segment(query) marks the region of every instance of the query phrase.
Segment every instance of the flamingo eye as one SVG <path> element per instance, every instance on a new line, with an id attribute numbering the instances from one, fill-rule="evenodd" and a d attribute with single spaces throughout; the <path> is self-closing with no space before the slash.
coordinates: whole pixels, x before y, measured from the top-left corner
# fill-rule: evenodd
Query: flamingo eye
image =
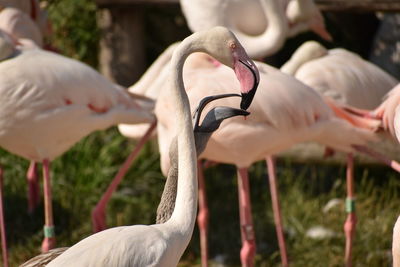
<path id="1" fill-rule="evenodd" d="M 229 46 L 233 51 L 236 47 L 236 43 L 234 42 L 230 42 L 229 45 Z"/>

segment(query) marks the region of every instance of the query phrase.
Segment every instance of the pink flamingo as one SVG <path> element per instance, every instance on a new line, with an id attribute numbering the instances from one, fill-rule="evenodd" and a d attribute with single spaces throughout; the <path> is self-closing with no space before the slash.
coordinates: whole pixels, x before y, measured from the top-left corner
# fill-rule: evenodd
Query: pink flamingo
<path id="1" fill-rule="evenodd" d="M 328 50 L 316 41 L 309 41 L 302 44 L 294 53 L 290 59 L 281 67 L 281 71 L 292 75 L 307 85 L 316 90 L 323 95 L 331 97 L 340 103 L 363 109 L 372 109 L 377 107 L 381 102 L 383 96 L 399 82 L 396 79 L 375 65 L 363 59 L 356 54 L 341 48 L 332 49 Z"/>
<path id="2" fill-rule="evenodd" d="M 94 131 L 104 129 L 122 122 L 129 123 L 149 122 L 154 120 L 152 113 L 153 101 L 129 94 L 122 88 L 113 84 L 89 66 L 72 59 L 38 49 L 21 50 L 14 48 L 17 53 L 13 53 L 14 56 L 0 63 L 0 92 L 2 96 L 0 100 L 0 146 L 10 152 L 35 162 L 43 162 L 45 213 L 45 237 L 42 244 L 42 250 L 46 251 L 55 246 L 54 227 L 52 212 L 49 167 L 50 161 L 62 154 L 78 141 Z"/>
<path id="3" fill-rule="evenodd" d="M 92 212 L 92 219 L 94 231 L 97 232 L 106 229 L 105 211 L 106 206 L 114 192 L 144 144 L 151 136 L 156 124 L 151 124 L 131 125 L 119 124 L 119 129 L 122 134 L 131 138 L 141 138 L 135 148 L 124 163 L 100 200 Z M 170 71 L 169 63 L 172 53 L 178 44 L 173 44 L 163 52 L 137 83 L 129 88 L 129 92 L 140 93 L 153 99 L 157 98 L 161 88 L 165 87 L 168 83 L 167 78 Z M 250 60 L 246 61 L 242 60 L 235 70 L 237 76 L 242 83 L 240 89 L 243 96 L 241 106 L 243 108 L 247 108 L 251 102 L 255 93 L 255 89 L 258 82 L 258 72 L 255 71 L 253 64 Z M 185 64 L 183 71 L 189 68 L 197 68 L 215 66 L 215 60 L 209 60 L 205 62 L 201 60 L 199 61 L 193 60 L 190 55 Z M 248 73 L 253 73 L 255 81 L 249 80 L 252 76 Z M 249 68 L 243 67 L 244 66 L 249 66 Z"/>
<path id="4" fill-rule="evenodd" d="M 357 117 L 341 109 L 331 100 L 322 98 L 318 93 L 294 78 L 281 72 L 274 68 L 262 63 L 256 63 L 260 73 L 260 88 L 250 109 L 252 116 L 245 120 L 234 118 L 227 124 L 222 123 L 220 130 L 212 136 L 206 149 L 199 157 L 209 160 L 237 165 L 238 171 L 238 179 L 242 241 L 241 260 L 243 266 L 253 266 L 255 250 L 255 239 L 251 214 L 247 168 L 254 162 L 264 158 L 267 162 L 274 213 L 283 267 L 288 265 L 280 214 L 275 178 L 275 165 L 272 155 L 285 150 L 297 143 L 309 141 L 314 141 L 347 153 L 360 151 L 371 154 L 369 149 L 364 149 L 368 142 L 376 140 L 375 130 L 379 125 L 379 121 Z M 219 94 L 229 92 L 240 85 L 233 79 L 233 73 L 223 66 L 218 67 L 190 70 L 186 69 L 184 73 L 185 86 L 191 104 L 198 102 L 206 94 Z M 158 136 L 160 148 L 162 169 L 165 174 L 169 168 L 169 160 L 167 149 L 175 132 L 175 123 L 173 118 L 168 114 L 172 113 L 168 95 L 162 89 L 156 105 L 156 115 L 158 119 Z M 207 212 L 206 207 L 200 207 L 199 218 L 200 231 L 206 231 Z M 351 204 L 352 194 L 351 188 L 352 182 L 351 169 L 352 165 L 351 156 L 348 160 L 349 169 L 348 173 L 349 195 Z M 216 101 L 215 105 L 237 105 L 237 99 L 224 99 Z M 395 168 L 400 169 L 397 163 L 390 162 Z M 207 58 L 205 55 L 192 55 Z"/>
<path id="5" fill-rule="evenodd" d="M 287 37 L 291 37 L 301 32 L 309 29 L 309 25 L 314 25 L 310 28 L 320 34 L 322 38 L 331 39 L 324 26 L 322 17 L 312 0 L 293 0 L 287 4 L 288 9 L 286 12 L 286 2 L 275 0 L 238 0 L 234 1 L 226 0 L 180 0 L 181 6 L 189 27 L 193 32 L 210 28 L 217 25 L 228 27 L 236 34 L 251 58 L 261 58 L 276 53 L 283 45 Z M 320 17 L 315 18 L 316 14 Z"/>

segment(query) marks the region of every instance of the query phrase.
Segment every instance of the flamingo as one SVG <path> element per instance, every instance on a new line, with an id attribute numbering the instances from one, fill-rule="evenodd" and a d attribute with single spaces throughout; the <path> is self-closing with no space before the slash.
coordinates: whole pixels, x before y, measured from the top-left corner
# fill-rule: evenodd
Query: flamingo
<path id="1" fill-rule="evenodd" d="M 231 119 L 229 124 L 222 123 L 220 130 L 211 137 L 207 147 L 199 158 L 236 165 L 238 170 L 238 178 L 240 209 L 242 242 L 241 261 L 243 266 L 253 266 L 253 261 L 255 250 L 255 241 L 251 215 L 247 169 L 254 162 L 266 158 L 272 196 L 275 220 L 278 226 L 277 231 L 283 266 L 288 266 L 288 261 L 284 241 L 278 202 L 278 197 L 275 185 L 275 167 L 272 155 L 285 150 L 300 142 L 313 141 L 326 145 L 347 153 L 362 151 L 371 155 L 370 150 L 364 149 L 368 142 L 377 140 L 374 131 L 379 125 L 379 121 L 359 118 L 339 108 L 334 101 L 327 98 L 323 98 L 315 91 L 294 78 L 266 64 L 256 62 L 261 78 L 258 92 L 253 104 L 249 110 L 253 114 L 247 120 Z M 233 79 L 233 73 L 223 66 L 219 67 L 189 70 L 184 70 L 184 79 L 190 103 L 196 103 L 206 94 L 222 94 L 240 85 Z M 158 121 L 158 136 L 162 170 L 165 174 L 169 168 L 168 148 L 175 133 L 174 121 L 169 114 L 172 112 L 169 97 L 161 88 L 155 111 Z M 229 106 L 237 104 L 234 99 L 223 99 L 218 102 Z M 199 215 L 208 213 L 204 208 L 200 207 Z M 205 231 L 204 222 L 200 226 L 200 231 Z M 393 166 L 399 170 L 397 163 L 390 162 Z M 350 184 L 352 178 L 349 171 L 348 179 Z M 351 158 L 349 158 L 349 170 L 351 170 Z M 203 54 L 191 56 L 208 57 Z M 204 217 L 199 216 L 199 220 L 204 220 Z"/>
<path id="2" fill-rule="evenodd" d="M 51 52 L 47 52 L 38 48 L 25 50 L 15 47 L 11 58 L 0 62 L 0 92 L 2 96 L 0 100 L 0 147 L 10 152 L 35 162 L 43 162 L 45 213 L 45 237 L 42 244 L 42 250 L 46 251 L 54 246 L 55 242 L 51 200 L 51 192 L 49 172 L 49 162 L 62 154 L 81 139 L 96 130 L 102 130 L 119 123 L 137 123 L 154 121 L 154 117 L 152 113 L 153 101 L 127 93 L 120 87 L 113 84 L 93 69 L 86 65 L 77 61 Z"/>
<path id="3" fill-rule="evenodd" d="M 197 211 L 197 197 L 198 193 L 196 160 L 196 156 L 189 102 L 184 89 L 182 74 L 183 65 L 187 56 L 193 52 L 202 51 L 210 54 L 220 61 L 236 71 L 241 83 L 249 90 L 256 90 L 257 80 L 254 78 L 258 72 L 240 44 L 230 31 L 222 27 L 216 27 L 207 31 L 198 32 L 186 38 L 175 51 L 172 59 L 170 68 L 171 82 L 169 92 L 173 99 L 179 131 L 177 137 L 178 157 L 178 179 L 177 192 L 174 212 L 169 220 L 163 224 L 147 225 L 136 225 L 111 228 L 89 236 L 67 250 L 46 266 L 58 266 L 166 266 L 176 266 L 191 238 Z M 241 107 L 248 108 L 252 99 L 251 93 L 247 91 L 242 98 Z"/>
<path id="4" fill-rule="evenodd" d="M 307 29 L 309 24 L 313 25 L 321 21 L 313 18 L 317 13 L 321 19 L 322 17 L 312 0 L 291 0 L 298 4 L 288 3 L 289 21 L 287 20 L 285 12 L 285 4 L 277 0 L 239 0 L 235 1 L 225 0 L 199 0 L 195 1 L 191 0 L 181 0 L 180 2 L 183 13 L 187 21 L 189 27 L 193 32 L 206 29 L 215 26 L 225 26 L 231 29 L 242 43 L 251 58 L 262 58 L 274 54 L 283 46 L 285 39 Z M 322 22 L 322 26 L 313 26 L 312 30 L 318 28 L 317 34 L 325 33 L 321 36 L 329 40 L 330 36 L 326 31 Z M 313 24 L 303 21 L 308 19 L 313 20 Z"/>
<path id="5" fill-rule="evenodd" d="M 396 79 L 375 65 L 363 59 L 356 54 L 344 49 L 338 48 L 328 50 L 316 41 L 308 41 L 303 44 L 297 49 L 288 62 L 281 67 L 281 71 L 292 75 L 304 83 L 322 94 L 330 97 L 343 104 L 363 109 L 372 109 L 377 107 L 381 102 L 383 96 L 399 82 Z"/>
<path id="6" fill-rule="evenodd" d="M 121 133 L 125 136 L 132 138 L 140 138 L 140 140 L 132 152 L 122 166 L 101 199 L 93 210 L 92 215 L 92 219 L 94 231 L 97 232 L 106 229 L 105 210 L 107 204 L 116 188 L 123 178 L 135 158 L 143 145 L 152 135 L 151 135 L 155 128 L 155 123 L 151 124 L 145 124 L 135 125 L 130 125 L 122 124 L 118 126 Z M 129 88 L 130 93 L 142 94 L 153 99 L 157 99 L 160 89 L 164 87 L 166 83 L 170 67 L 170 62 L 171 55 L 178 44 L 173 44 L 163 52 L 138 82 Z M 241 90 L 243 97 L 242 108 L 247 108 L 255 93 L 255 85 L 251 84 L 247 80 L 247 84 L 241 84 Z M 188 59 L 185 63 L 184 72 L 186 68 L 199 68 L 213 66 L 216 64 L 215 60 L 203 61 L 195 61 L 190 55 Z M 238 71 L 237 69 L 237 75 L 242 75 L 242 71 L 245 73 L 246 69 Z M 257 76 L 258 72 L 254 73 L 256 81 L 258 80 Z M 252 64 L 249 60 L 248 64 Z M 165 176 L 168 172 L 164 172 Z"/>

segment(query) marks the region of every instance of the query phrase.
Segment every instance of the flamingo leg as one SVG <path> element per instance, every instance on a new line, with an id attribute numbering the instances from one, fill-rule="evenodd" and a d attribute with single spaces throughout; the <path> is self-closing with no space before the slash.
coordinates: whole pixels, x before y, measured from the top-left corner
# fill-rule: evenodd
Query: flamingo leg
<path id="1" fill-rule="evenodd" d="M 98 232 L 103 230 L 107 228 L 106 223 L 105 215 L 105 211 L 107 204 L 111 197 L 113 192 L 114 192 L 126 174 L 133 162 L 136 158 L 144 145 L 150 137 L 152 133 L 156 126 L 156 120 L 150 126 L 144 135 L 137 144 L 135 148 L 128 157 L 120 168 L 117 174 L 105 192 L 96 206 L 92 211 L 92 215 L 93 231 Z"/>
<path id="2" fill-rule="evenodd" d="M 3 170 L 0 165 L 0 229 L 1 237 L 2 249 L 3 261 L 3 265 L 4 267 L 8 267 L 8 254 L 7 245 L 6 234 L 4 216 L 3 196 Z"/>
<path id="3" fill-rule="evenodd" d="M 238 174 L 238 182 L 240 219 L 241 231 L 242 246 L 240 254 L 241 262 L 243 267 L 253 267 L 256 248 L 254 228 L 253 223 L 251 211 L 250 191 L 249 184 L 248 176 L 248 172 L 247 168 L 238 168 L 237 172 Z"/>
<path id="4" fill-rule="evenodd" d="M 347 214 L 348 212 L 347 218 L 344 225 L 344 229 L 346 237 L 345 258 L 345 267 L 352 267 L 352 246 L 357 220 L 355 210 L 354 182 L 353 174 L 354 168 L 353 156 L 350 152 L 347 157 L 347 166 L 346 175 L 347 187 L 346 210 Z"/>
<path id="5" fill-rule="evenodd" d="M 52 199 L 51 182 L 49 168 L 50 170 L 50 165 L 49 160 L 45 159 L 43 162 L 43 175 L 44 181 L 43 185 L 44 189 L 44 196 L 45 214 L 44 237 L 42 244 L 42 252 L 46 252 L 55 247 L 56 240 L 55 238 L 54 223 L 53 218 Z"/>
<path id="6" fill-rule="evenodd" d="M 272 205 L 273 210 L 277 236 L 279 246 L 281 255 L 282 267 L 288 267 L 288 259 L 287 252 L 284 235 L 283 231 L 282 220 L 277 187 L 276 180 L 276 172 L 275 161 L 273 156 L 267 156 L 266 161 L 268 169 L 268 173 Z"/>
<path id="7" fill-rule="evenodd" d="M 202 267 L 208 267 L 208 229 L 209 213 L 206 194 L 205 181 L 202 162 L 199 159 L 198 164 L 198 170 L 199 192 L 199 210 L 197 218 L 198 226 L 199 224 L 200 237 L 201 257 Z"/>
<path id="8" fill-rule="evenodd" d="M 39 202 L 40 194 L 40 190 L 38 178 L 37 173 L 37 166 L 36 162 L 32 161 L 31 162 L 27 173 L 28 189 L 28 212 L 29 214 L 33 213 L 34 209 L 38 206 Z"/>

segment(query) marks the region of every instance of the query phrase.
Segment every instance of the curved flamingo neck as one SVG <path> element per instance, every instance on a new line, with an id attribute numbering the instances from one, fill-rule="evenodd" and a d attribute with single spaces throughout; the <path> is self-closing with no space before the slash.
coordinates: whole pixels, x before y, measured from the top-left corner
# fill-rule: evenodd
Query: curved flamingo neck
<path id="1" fill-rule="evenodd" d="M 271 55 L 278 51 L 283 45 L 287 35 L 288 31 L 288 25 L 284 11 L 284 10 L 280 2 L 276 0 L 260 0 L 260 4 L 261 4 L 268 22 L 268 26 L 262 34 L 256 36 L 252 36 L 245 33 L 239 31 L 235 31 L 236 35 L 244 47 L 251 58 L 262 58 L 266 56 Z"/>
<path id="2" fill-rule="evenodd" d="M 185 61 L 189 54 L 201 50 L 201 40 L 194 38 L 193 35 L 183 41 L 174 53 L 171 62 L 171 94 L 173 102 L 177 110 L 177 126 L 176 130 L 177 134 L 178 154 L 178 180 L 177 193 L 174 211 L 170 219 L 167 223 L 171 225 L 180 233 L 186 242 L 182 242 L 185 248 L 189 241 L 193 231 L 197 210 L 198 189 L 196 155 L 193 131 L 189 100 L 184 88 L 183 77 L 183 66 Z"/>

